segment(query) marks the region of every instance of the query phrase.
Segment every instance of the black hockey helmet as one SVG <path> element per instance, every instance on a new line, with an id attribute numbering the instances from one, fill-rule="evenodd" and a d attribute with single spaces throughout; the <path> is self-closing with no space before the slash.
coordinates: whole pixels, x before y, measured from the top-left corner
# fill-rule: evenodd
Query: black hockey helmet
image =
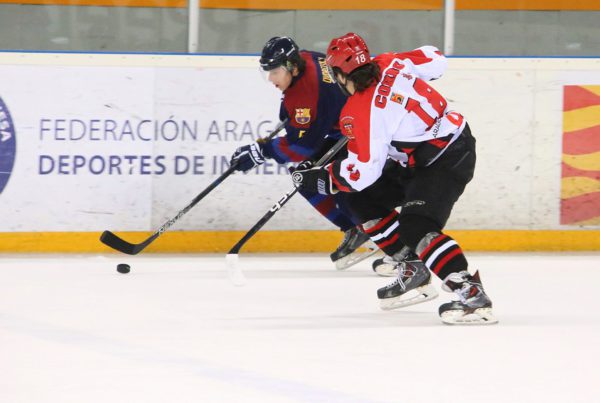
<path id="1" fill-rule="evenodd" d="M 280 66 L 282 66 L 291 71 L 293 65 L 297 65 L 301 59 L 298 46 L 291 38 L 283 36 L 285 37 L 274 37 L 268 40 L 263 48 L 260 59 L 261 68 L 265 71 L 272 70 Z"/>

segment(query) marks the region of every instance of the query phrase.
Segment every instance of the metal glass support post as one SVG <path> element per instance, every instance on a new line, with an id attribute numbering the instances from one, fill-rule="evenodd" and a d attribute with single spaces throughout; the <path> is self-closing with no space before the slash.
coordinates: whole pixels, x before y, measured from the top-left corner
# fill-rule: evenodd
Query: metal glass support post
<path id="1" fill-rule="evenodd" d="M 455 13 L 455 0 L 445 0 L 444 5 L 444 55 L 452 55 L 454 52 L 454 35 Z"/>
<path id="2" fill-rule="evenodd" d="M 197 53 L 198 49 L 199 22 L 199 0 L 188 0 L 188 16 L 189 14 L 188 23 L 188 53 Z"/>

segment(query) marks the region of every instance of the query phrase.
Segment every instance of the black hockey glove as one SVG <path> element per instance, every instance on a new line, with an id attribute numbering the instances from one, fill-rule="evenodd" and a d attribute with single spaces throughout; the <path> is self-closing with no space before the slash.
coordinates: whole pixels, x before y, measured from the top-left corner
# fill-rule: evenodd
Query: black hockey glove
<path id="1" fill-rule="evenodd" d="M 314 164 L 313 162 L 309 160 L 306 160 L 301 162 L 295 167 L 291 167 L 287 170 L 291 173 L 292 173 L 298 170 L 306 170 L 311 168 L 315 165 Z"/>
<path id="2" fill-rule="evenodd" d="M 328 171 L 322 167 L 313 167 L 315 168 L 303 169 L 296 169 L 292 174 L 292 179 L 296 187 L 302 190 L 313 193 L 318 193 L 324 195 L 332 194 L 336 192 L 332 186 L 331 178 Z"/>
<path id="3" fill-rule="evenodd" d="M 230 163 L 231 165 L 236 164 L 236 170 L 239 171 L 245 172 L 265 162 L 265 158 L 262 153 L 261 146 L 257 143 L 253 143 L 248 145 L 238 148 L 234 153 L 231 158 Z"/>

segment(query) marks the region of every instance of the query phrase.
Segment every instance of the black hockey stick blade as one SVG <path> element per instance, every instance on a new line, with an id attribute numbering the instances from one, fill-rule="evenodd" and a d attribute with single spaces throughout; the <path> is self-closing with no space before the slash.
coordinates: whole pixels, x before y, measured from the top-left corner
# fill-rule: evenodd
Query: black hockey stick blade
<path id="1" fill-rule="evenodd" d="M 239 254 L 239 252 L 246 242 L 254 236 L 294 195 L 298 192 L 298 188 L 295 188 L 288 192 L 279 200 L 271 208 L 232 248 L 228 253 L 228 255 Z M 348 137 L 343 137 L 335 143 L 333 147 L 324 154 L 315 164 L 315 166 L 321 166 L 327 163 L 344 147 L 348 141 Z"/>
<path id="2" fill-rule="evenodd" d="M 143 242 L 138 244 L 133 244 L 126 241 L 109 231 L 105 230 L 100 237 L 100 241 L 111 248 L 126 254 L 131 255 L 136 255 L 144 249 L 158 237 L 159 233 L 154 234 Z"/>

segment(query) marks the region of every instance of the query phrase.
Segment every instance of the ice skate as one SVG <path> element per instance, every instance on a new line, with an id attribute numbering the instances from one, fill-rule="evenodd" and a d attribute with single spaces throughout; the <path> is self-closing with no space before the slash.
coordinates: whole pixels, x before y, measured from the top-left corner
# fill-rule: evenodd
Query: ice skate
<path id="1" fill-rule="evenodd" d="M 454 325 L 471 325 L 494 324 L 499 321 L 493 316 L 492 309 L 492 303 L 490 299 L 486 294 L 482 286 L 478 271 L 474 275 L 470 275 L 466 270 L 458 273 L 453 273 L 448 276 L 443 283 L 442 288 L 447 291 L 456 293 L 461 300 L 443 304 L 439 308 L 439 314 L 443 323 Z"/>
<path id="2" fill-rule="evenodd" d="M 431 284 L 431 275 L 424 263 L 418 260 L 405 260 L 396 263 L 398 276 L 394 282 L 382 288 L 378 289 L 377 293 L 380 301 L 380 308 L 384 310 L 390 310 L 412 305 L 431 300 L 437 297 L 438 293 Z"/>
<path id="3" fill-rule="evenodd" d="M 392 257 L 387 255 L 382 258 L 377 259 L 373 261 L 372 266 L 373 271 L 378 275 L 384 277 L 396 277 L 398 274 L 398 270 L 399 262 L 404 261 L 417 261 L 422 264 L 419 259 L 417 255 L 409 250 L 410 249 L 406 247 Z"/>
<path id="4" fill-rule="evenodd" d="M 347 230 L 344 234 L 344 237 L 339 247 L 330 256 L 331 259 L 335 264 L 337 270 L 344 270 L 367 258 L 377 252 L 378 248 L 376 246 L 370 239 L 368 235 L 361 231 L 356 227 Z"/>

